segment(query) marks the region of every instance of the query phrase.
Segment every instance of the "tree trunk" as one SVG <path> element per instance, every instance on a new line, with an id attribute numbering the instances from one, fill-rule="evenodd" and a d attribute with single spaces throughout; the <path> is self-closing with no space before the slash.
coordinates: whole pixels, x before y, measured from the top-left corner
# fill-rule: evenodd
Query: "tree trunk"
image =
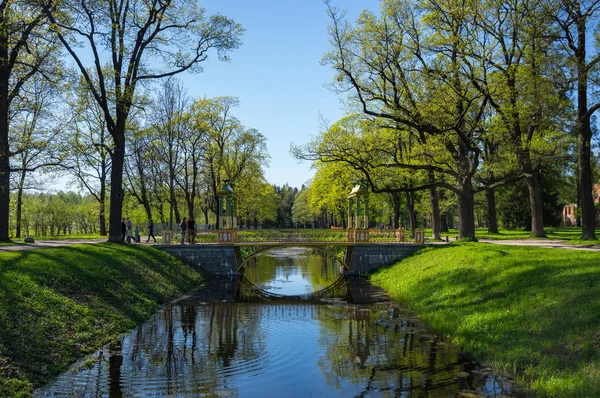
<path id="1" fill-rule="evenodd" d="M 411 232 L 411 236 L 415 237 L 415 231 L 416 227 L 417 219 L 416 213 L 414 207 L 414 200 L 415 200 L 413 192 L 407 192 L 407 207 L 409 218 L 409 227 Z"/>
<path id="2" fill-rule="evenodd" d="M 447 233 L 449 232 L 448 219 L 448 213 L 444 213 L 441 217 L 441 232 L 443 233 Z"/>
<path id="3" fill-rule="evenodd" d="M 532 236 L 535 237 L 545 237 L 543 214 L 543 208 L 542 191 L 538 173 L 535 172 L 525 178 L 528 187 L 531 216 Z"/>
<path id="4" fill-rule="evenodd" d="M 395 192 L 390 194 L 391 196 L 393 208 L 393 213 L 392 228 L 394 229 L 398 229 L 399 227 L 400 212 L 401 202 L 401 195 L 399 192 Z"/>
<path id="5" fill-rule="evenodd" d="M 8 116 L 9 112 L 8 91 L 8 73 L 3 70 L 0 79 L 0 241 L 9 241 L 10 193 L 10 160 L 8 133 L 9 133 L 9 125 Z M 7 39 L 5 36 L 5 29 L 0 29 L 2 33 L 2 42 L 5 46 L 0 46 L 0 59 L 3 63 L 7 62 Z"/>
<path id="6" fill-rule="evenodd" d="M 437 190 L 435 186 L 432 186 L 429 191 L 430 191 L 430 200 L 432 216 L 431 218 L 432 226 L 432 235 L 433 239 L 441 239 L 441 234 L 440 236 L 441 229 L 439 199 Z M 431 184 L 435 183 L 435 177 L 433 171 L 428 171 L 429 183 Z"/>
<path id="7" fill-rule="evenodd" d="M 23 169 L 20 176 L 17 195 L 16 214 L 16 230 L 15 237 L 20 239 L 21 235 L 22 210 L 23 193 L 25 177 L 26 173 Z"/>
<path id="8" fill-rule="evenodd" d="M 589 118 L 585 118 L 580 124 L 579 141 L 578 147 L 579 151 L 579 197 L 581 206 L 580 211 L 582 234 L 582 239 L 586 239 L 591 240 L 596 239 L 595 224 L 596 213 L 592 193 L 593 188 L 591 160 L 591 139 L 592 135 Z"/>
<path id="9" fill-rule="evenodd" d="M 495 198 L 495 192 L 493 188 L 487 188 L 485 194 L 486 195 L 487 211 L 488 233 L 493 234 L 499 234 L 498 228 L 496 207 Z"/>
<path id="10" fill-rule="evenodd" d="M 472 186 L 472 182 L 470 178 L 464 178 L 459 186 L 458 200 L 459 216 L 459 224 L 458 228 L 459 230 L 458 239 L 476 240 L 474 214 L 474 196 Z"/>
<path id="11" fill-rule="evenodd" d="M 99 203 L 100 213 L 99 215 L 100 233 L 101 236 L 107 236 L 106 223 L 106 213 L 105 215 L 106 207 L 106 186 L 105 169 L 103 165 L 102 177 L 100 181 L 100 188 Z"/>
<path id="12" fill-rule="evenodd" d="M 578 145 L 579 159 L 579 196 L 581 204 L 580 210 L 582 233 L 582 239 L 596 239 L 595 228 L 595 220 L 596 214 L 594 206 L 592 190 L 591 142 L 592 132 L 590 125 L 590 114 L 588 114 L 588 76 L 589 66 L 586 59 L 586 38 L 587 18 L 580 17 L 576 22 L 578 36 L 577 39 L 577 50 L 575 53 L 577 60 L 577 100 L 579 131 L 579 141 Z"/>
<path id="13" fill-rule="evenodd" d="M 121 223 L 123 202 L 124 198 L 123 183 L 123 173 L 125 149 L 124 125 L 124 121 L 115 127 L 115 131 L 111 132 L 113 137 L 114 146 L 111 158 L 112 162 L 111 173 L 110 207 L 109 222 L 109 234 L 108 241 L 115 243 L 122 243 Z"/>
<path id="14" fill-rule="evenodd" d="M 105 216 L 106 206 L 104 200 L 101 200 L 99 204 L 100 206 L 99 222 L 100 228 L 100 234 L 101 236 L 105 236 L 107 235 L 106 224 L 106 214 Z"/>

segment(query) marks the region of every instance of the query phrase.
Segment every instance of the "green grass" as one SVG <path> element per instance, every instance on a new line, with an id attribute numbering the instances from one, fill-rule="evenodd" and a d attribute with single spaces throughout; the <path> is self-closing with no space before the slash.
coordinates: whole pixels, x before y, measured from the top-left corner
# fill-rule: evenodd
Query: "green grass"
<path id="1" fill-rule="evenodd" d="M 66 235 L 62 234 L 57 235 L 30 235 L 36 240 L 69 240 L 74 239 L 72 240 L 79 239 L 108 239 L 108 236 L 102 236 L 98 234 L 68 234 Z M 14 238 L 13 240 L 22 242 L 25 236 L 21 238 Z"/>
<path id="2" fill-rule="evenodd" d="M 157 309 L 159 304 L 167 302 L 203 284 L 203 277 L 193 269 L 163 252 L 150 247 L 102 243 L 95 245 L 83 245 L 39 250 L 0 253 L 0 396 L 30 396 L 33 389 L 47 382 L 64 370 L 73 362 L 85 354 L 91 352 L 145 320 Z"/>
<path id="3" fill-rule="evenodd" d="M 600 253 L 526 247 L 504 246 L 479 243 L 465 243 L 435 248 L 428 248 L 392 267 L 380 271 L 371 277 L 374 283 L 386 289 L 392 297 L 416 311 L 433 329 L 457 343 L 464 349 L 500 371 L 514 374 L 517 388 L 526 396 L 587 397 L 600 396 Z"/>
<path id="4" fill-rule="evenodd" d="M 600 241 L 580 240 L 581 228 L 573 227 L 545 227 L 546 239 L 553 240 L 563 240 L 565 244 L 580 245 L 600 245 Z M 499 228 L 499 234 L 490 234 L 487 232 L 487 228 L 476 228 L 476 238 L 481 239 L 507 240 L 532 239 L 531 232 L 522 230 L 523 229 L 510 230 Z M 442 238 L 448 236 L 455 239 L 458 235 L 458 229 L 450 229 L 449 232 L 441 234 Z M 431 229 L 425 229 L 426 236 L 431 236 Z M 596 231 L 597 236 L 600 238 L 600 227 Z"/>

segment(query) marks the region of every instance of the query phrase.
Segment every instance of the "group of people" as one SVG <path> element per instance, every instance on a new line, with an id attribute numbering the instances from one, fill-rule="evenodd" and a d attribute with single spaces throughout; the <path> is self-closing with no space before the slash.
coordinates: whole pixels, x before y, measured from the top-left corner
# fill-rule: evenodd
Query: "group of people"
<path id="1" fill-rule="evenodd" d="M 132 235 L 132 229 L 133 225 L 131 220 L 128 216 L 127 218 L 123 217 L 121 223 L 122 241 L 127 243 L 131 243 L 132 239 L 136 242 L 141 242 L 139 227 L 137 225 Z M 146 242 L 149 242 L 150 238 L 153 238 L 155 244 L 157 241 L 153 233 L 154 227 L 152 219 L 150 219 L 147 228 L 148 237 Z"/>
<path id="2" fill-rule="evenodd" d="M 181 235 L 181 239 L 180 243 L 183 244 L 186 242 L 187 237 L 187 244 L 195 244 L 195 222 L 191 216 L 188 220 L 184 217 L 180 224 Z"/>

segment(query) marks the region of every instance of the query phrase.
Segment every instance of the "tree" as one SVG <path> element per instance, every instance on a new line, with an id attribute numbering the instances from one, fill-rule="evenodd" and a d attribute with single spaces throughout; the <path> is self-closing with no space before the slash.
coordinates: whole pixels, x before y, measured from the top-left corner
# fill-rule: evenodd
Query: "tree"
<path id="1" fill-rule="evenodd" d="M 24 190 L 28 187 L 26 180 L 29 174 L 38 170 L 64 165 L 58 138 L 62 128 L 54 121 L 49 109 L 58 106 L 56 86 L 38 74 L 25 83 L 21 90 L 22 94 L 15 101 L 15 105 L 11 117 L 11 151 L 15 154 L 11 160 L 11 169 L 13 173 L 17 192 L 16 201 L 16 226 L 15 237 L 21 237 L 21 222 Z M 30 185 L 39 188 L 39 183 Z"/>
<path id="2" fill-rule="evenodd" d="M 293 223 L 297 224 L 301 224 L 305 228 L 307 223 L 311 223 L 317 218 L 319 213 L 312 210 L 310 204 L 310 187 L 303 187 L 296 196 L 291 210 L 292 214 L 292 219 Z"/>
<path id="3" fill-rule="evenodd" d="M 595 227 L 596 223 L 596 211 L 592 194 L 593 183 L 592 172 L 592 142 L 593 132 L 591 126 L 591 119 L 593 115 L 600 107 L 600 101 L 590 101 L 591 90 L 589 85 L 591 77 L 597 75 L 600 61 L 600 53 L 595 49 L 590 58 L 588 51 L 592 48 L 588 44 L 588 32 L 598 27 L 597 23 L 600 11 L 600 0 L 562 0 L 555 3 L 556 7 L 553 15 L 560 30 L 558 43 L 562 52 L 566 55 L 569 65 L 574 72 L 576 83 L 577 126 L 579 139 L 578 148 L 579 170 L 578 195 L 581 212 L 582 239 L 596 239 Z"/>
<path id="4" fill-rule="evenodd" d="M 333 85 L 339 92 L 352 93 L 351 101 L 365 114 L 381 120 L 380 123 L 400 133 L 396 138 L 395 153 L 402 154 L 401 147 L 411 147 L 412 156 L 399 156 L 387 164 L 391 167 L 428 173 L 425 183 L 410 189 L 428 189 L 441 185 L 458 195 L 460 225 L 459 238 L 475 239 L 473 208 L 474 204 L 472 179 L 479 166 L 479 125 L 487 104 L 486 100 L 463 75 L 463 55 L 468 29 L 468 13 L 461 4 L 452 4 L 446 9 L 433 6 L 420 9 L 411 1 L 396 0 L 383 2 L 379 19 L 370 12 L 363 12 L 354 28 L 344 21 L 344 16 L 331 6 L 327 8 L 331 18 L 330 35 L 334 49 L 325 55 L 323 63 L 332 66 L 337 72 Z M 437 174 L 445 174 L 455 181 L 451 184 L 445 179 L 432 182 Z M 435 217 L 439 220 L 438 206 L 432 201 Z M 432 198 L 438 195 L 431 189 Z M 431 2 L 422 2 L 427 6 Z"/>
<path id="5" fill-rule="evenodd" d="M 110 155 L 112 144 L 111 138 L 106 128 L 106 123 L 102 110 L 91 96 L 86 84 L 80 81 L 73 87 L 74 97 L 70 102 L 71 114 L 72 114 L 71 123 L 67 126 L 68 134 L 67 138 L 68 144 L 64 151 L 69 166 L 66 170 L 75 180 L 77 185 L 91 194 L 97 202 L 99 207 L 98 213 L 100 229 L 100 235 L 107 236 L 106 221 L 106 208 L 108 196 L 109 178 L 111 167 L 111 159 Z"/>
<path id="6" fill-rule="evenodd" d="M 187 125 L 184 119 L 187 118 L 186 112 L 188 107 L 186 93 L 181 82 L 169 78 L 163 85 L 155 102 L 154 111 L 153 126 L 156 131 L 153 147 L 157 156 L 154 160 L 163 163 L 167 170 L 167 184 L 169 192 L 169 228 L 173 230 L 173 215 L 176 222 L 180 223 L 180 217 L 176 199 L 176 178 L 178 174 L 178 168 L 185 169 L 188 158 L 184 159 L 183 168 L 179 158 L 189 143 L 193 144 L 193 140 L 184 140 L 184 135 Z M 193 204 L 191 207 L 193 215 Z"/>
<path id="7" fill-rule="evenodd" d="M 201 155 L 203 168 L 208 178 L 212 198 L 210 200 L 211 209 L 217 216 L 216 225 L 219 225 L 219 216 L 217 211 L 218 193 L 224 180 L 229 180 L 235 184 L 240 183 L 250 170 L 258 170 L 268 162 L 265 137 L 255 129 L 245 127 L 232 113 L 232 109 L 239 105 L 239 99 L 230 97 L 217 97 L 219 98 L 197 100 L 194 104 L 195 118 L 203 120 L 202 127 L 197 124 L 199 129 L 205 129 L 203 147 L 204 151 Z M 262 172 L 260 175 L 252 174 L 254 178 L 262 179 Z"/>
<path id="8" fill-rule="evenodd" d="M 9 241 L 10 171 L 10 157 L 16 154 L 10 150 L 9 133 L 10 115 L 14 100 L 19 96 L 22 87 L 35 75 L 43 72 L 49 64 L 49 59 L 56 48 L 51 40 L 46 39 L 47 35 L 44 31 L 44 24 L 45 20 L 41 11 L 31 5 L 29 1 L 23 0 L 1 0 L 0 5 L 0 241 Z M 59 71 L 55 63 L 51 65 L 55 73 Z"/>
<path id="9" fill-rule="evenodd" d="M 196 4 L 178 0 L 153 1 L 111 0 L 66 0 L 59 2 L 52 0 L 38 0 L 40 6 L 51 23 L 54 32 L 75 63 L 95 100 L 102 109 L 108 130 L 113 140 L 112 152 L 109 241 L 121 242 L 120 222 L 123 202 L 123 173 L 125 154 L 127 120 L 133 105 L 135 92 L 139 85 L 187 71 L 198 72 L 202 71 L 201 63 L 207 59 L 209 51 L 215 50 L 221 60 L 227 60 L 226 54 L 240 45 L 240 37 L 243 31 L 240 25 L 221 15 L 206 17 L 205 11 Z M 86 67 L 86 61 L 91 59 L 91 64 Z"/>
<path id="10" fill-rule="evenodd" d="M 483 73 L 471 73 L 473 85 L 487 98 L 495 113 L 498 130 L 503 140 L 514 153 L 521 173 L 528 187 L 532 230 L 532 236 L 545 236 L 544 227 L 541 173 L 542 158 L 556 155 L 560 136 L 561 118 L 565 113 L 566 101 L 554 84 L 550 72 L 554 66 L 555 58 L 546 39 L 548 20 L 542 8 L 544 2 L 523 0 L 494 0 L 480 8 L 475 21 L 476 33 L 472 36 L 469 58 L 473 62 L 470 66 L 472 71 L 483 71 Z"/>

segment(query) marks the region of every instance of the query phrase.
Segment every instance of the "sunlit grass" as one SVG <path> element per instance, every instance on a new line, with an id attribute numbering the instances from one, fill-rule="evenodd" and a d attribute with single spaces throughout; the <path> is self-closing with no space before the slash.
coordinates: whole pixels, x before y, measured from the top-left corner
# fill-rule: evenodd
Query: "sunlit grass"
<path id="1" fill-rule="evenodd" d="M 92 351 L 143 321 L 156 310 L 157 306 L 199 286 L 203 280 L 202 276 L 190 267 L 158 250 L 143 245 L 125 245 L 101 243 L 97 245 L 82 245 L 41 250 L 0 253 L 0 396 L 29 396 L 34 388 L 48 381 L 66 369 L 68 365 L 83 355 Z"/>
<path id="2" fill-rule="evenodd" d="M 546 236 L 547 235 L 545 239 L 552 240 L 561 240 L 568 244 L 579 245 L 600 245 L 600 241 L 586 240 L 581 240 L 581 228 L 575 227 L 545 227 Z M 509 230 L 500 228 L 498 234 L 489 234 L 487 228 L 476 228 L 476 238 L 481 239 L 506 240 L 533 239 L 530 231 L 525 231 L 521 229 Z M 450 229 L 449 232 L 445 232 L 441 234 L 443 241 L 446 236 L 453 239 L 458 236 L 458 229 Z M 430 237 L 432 233 L 430 228 L 425 229 L 426 236 Z M 600 227 L 595 230 L 599 239 L 600 237 Z"/>
<path id="3" fill-rule="evenodd" d="M 59 234 L 57 235 L 30 235 L 36 240 L 60 240 L 81 239 L 108 239 L 108 236 L 102 236 L 98 234 Z M 23 242 L 24 237 L 20 238 L 12 239 L 19 242 Z"/>
<path id="4" fill-rule="evenodd" d="M 502 246 L 477 243 L 464 243 L 438 248 L 430 248 L 374 275 L 373 281 L 387 289 L 394 298 L 412 308 L 433 328 L 482 360 L 505 372 L 515 372 L 518 387 L 535 396 L 600 396 L 600 259 L 600 253 L 526 247 Z"/>

